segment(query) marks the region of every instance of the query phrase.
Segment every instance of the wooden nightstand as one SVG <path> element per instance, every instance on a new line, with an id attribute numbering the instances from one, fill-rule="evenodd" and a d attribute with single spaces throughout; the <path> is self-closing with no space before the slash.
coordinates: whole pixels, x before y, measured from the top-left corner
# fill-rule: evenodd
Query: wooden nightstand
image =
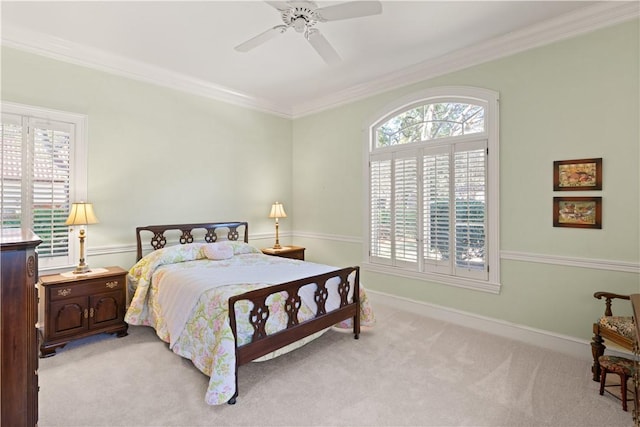
<path id="1" fill-rule="evenodd" d="M 44 306 L 44 327 L 43 338 L 40 348 L 41 357 L 47 357 L 55 354 L 56 348 L 63 347 L 70 341 L 100 333 L 117 333 L 119 338 L 127 335 L 128 324 L 124 321 L 126 298 L 126 271 L 119 267 L 109 267 L 102 269 L 95 269 L 92 273 L 70 276 L 59 274 L 41 276 L 39 285 Z"/>
<path id="2" fill-rule="evenodd" d="M 277 256 L 287 258 L 302 260 L 304 260 L 304 254 L 305 248 L 297 246 L 282 246 L 282 249 L 264 248 L 260 250 L 267 255 Z"/>

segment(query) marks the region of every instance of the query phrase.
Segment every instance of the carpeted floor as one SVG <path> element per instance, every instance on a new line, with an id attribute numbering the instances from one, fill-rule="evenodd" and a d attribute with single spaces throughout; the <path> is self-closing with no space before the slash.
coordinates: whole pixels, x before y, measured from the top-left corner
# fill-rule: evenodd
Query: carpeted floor
<path id="1" fill-rule="evenodd" d="M 303 348 L 270 361 L 241 366 L 239 376 L 239 396 L 237 405 L 208 406 L 203 402 L 208 378 L 195 369 L 190 362 L 172 353 L 149 327 L 131 327 L 129 336 L 119 339 L 105 334 L 69 344 L 55 356 L 40 360 L 39 426 L 302 426 L 610 426 L 633 426 L 631 411 L 623 412 L 619 401 L 608 395 L 599 396 L 597 383 L 591 380 L 589 362 L 514 341 L 405 312 L 382 305 L 374 306 L 378 324 L 355 341 L 350 334 L 331 331 Z"/>

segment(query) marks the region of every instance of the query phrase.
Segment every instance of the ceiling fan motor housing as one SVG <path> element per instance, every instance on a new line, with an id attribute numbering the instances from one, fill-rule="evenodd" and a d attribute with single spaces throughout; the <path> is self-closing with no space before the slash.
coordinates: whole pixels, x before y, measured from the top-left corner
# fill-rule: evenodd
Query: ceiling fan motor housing
<path id="1" fill-rule="evenodd" d="M 297 32 L 301 33 L 315 25 L 319 20 L 314 11 L 318 8 L 314 2 L 306 1 L 293 1 L 288 3 L 292 6 L 289 9 L 281 11 L 281 18 L 286 25 L 294 28 Z"/>

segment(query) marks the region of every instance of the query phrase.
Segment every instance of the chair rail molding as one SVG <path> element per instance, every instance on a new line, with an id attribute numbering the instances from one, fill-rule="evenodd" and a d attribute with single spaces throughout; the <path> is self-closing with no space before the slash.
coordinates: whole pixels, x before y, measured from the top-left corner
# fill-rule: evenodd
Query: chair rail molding
<path id="1" fill-rule="evenodd" d="M 542 254 L 518 251 L 501 251 L 501 260 L 548 264 L 569 267 L 613 271 L 618 272 L 640 274 L 640 262 L 586 258 L 547 254 Z M 362 245 L 362 237 L 303 231 L 281 232 L 281 237 L 294 239 L 298 238 L 313 239 L 342 243 Z M 124 244 L 120 245 L 106 245 L 87 248 L 87 256 L 107 255 L 132 252 L 136 252 L 135 244 Z M 266 232 L 264 233 L 252 233 L 249 237 L 250 242 L 276 238 L 274 233 Z M 147 246 L 144 250 L 150 250 L 152 246 Z"/>
<path id="2" fill-rule="evenodd" d="M 572 267 L 593 269 L 640 274 L 640 263 L 635 262 L 575 257 L 556 255 L 531 253 L 514 251 L 501 251 L 501 259 L 506 260 L 530 262 L 567 266 Z"/>
<path id="3" fill-rule="evenodd" d="M 567 256 L 563 255 L 543 254 L 529 252 L 501 250 L 500 255 L 501 260 L 517 261 L 557 265 L 568 267 L 572 267 L 640 274 L 640 262 L 588 258 Z M 292 238 L 305 238 L 353 244 L 362 244 L 362 237 L 339 235 L 306 231 L 293 231 Z"/>

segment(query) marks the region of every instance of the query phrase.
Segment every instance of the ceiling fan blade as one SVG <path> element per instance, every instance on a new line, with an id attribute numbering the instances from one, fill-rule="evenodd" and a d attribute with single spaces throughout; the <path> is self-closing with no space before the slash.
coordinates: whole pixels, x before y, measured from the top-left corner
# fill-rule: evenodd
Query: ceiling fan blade
<path id="1" fill-rule="evenodd" d="M 339 63 L 341 59 L 339 55 L 323 35 L 316 29 L 310 29 L 307 38 L 309 42 L 316 51 L 323 59 L 327 64 L 332 65 Z"/>
<path id="2" fill-rule="evenodd" d="M 267 1 L 265 0 L 265 2 L 279 11 L 282 11 L 290 9 L 292 7 L 285 1 Z"/>
<path id="3" fill-rule="evenodd" d="M 315 13 L 319 21 L 323 22 L 354 18 L 379 14 L 382 13 L 382 5 L 380 1 L 352 1 L 316 9 Z"/>
<path id="4" fill-rule="evenodd" d="M 265 31 L 262 33 L 242 43 L 234 48 L 236 51 L 243 52 L 247 52 L 252 49 L 262 44 L 280 34 L 285 32 L 287 28 L 285 25 L 279 25 Z"/>

